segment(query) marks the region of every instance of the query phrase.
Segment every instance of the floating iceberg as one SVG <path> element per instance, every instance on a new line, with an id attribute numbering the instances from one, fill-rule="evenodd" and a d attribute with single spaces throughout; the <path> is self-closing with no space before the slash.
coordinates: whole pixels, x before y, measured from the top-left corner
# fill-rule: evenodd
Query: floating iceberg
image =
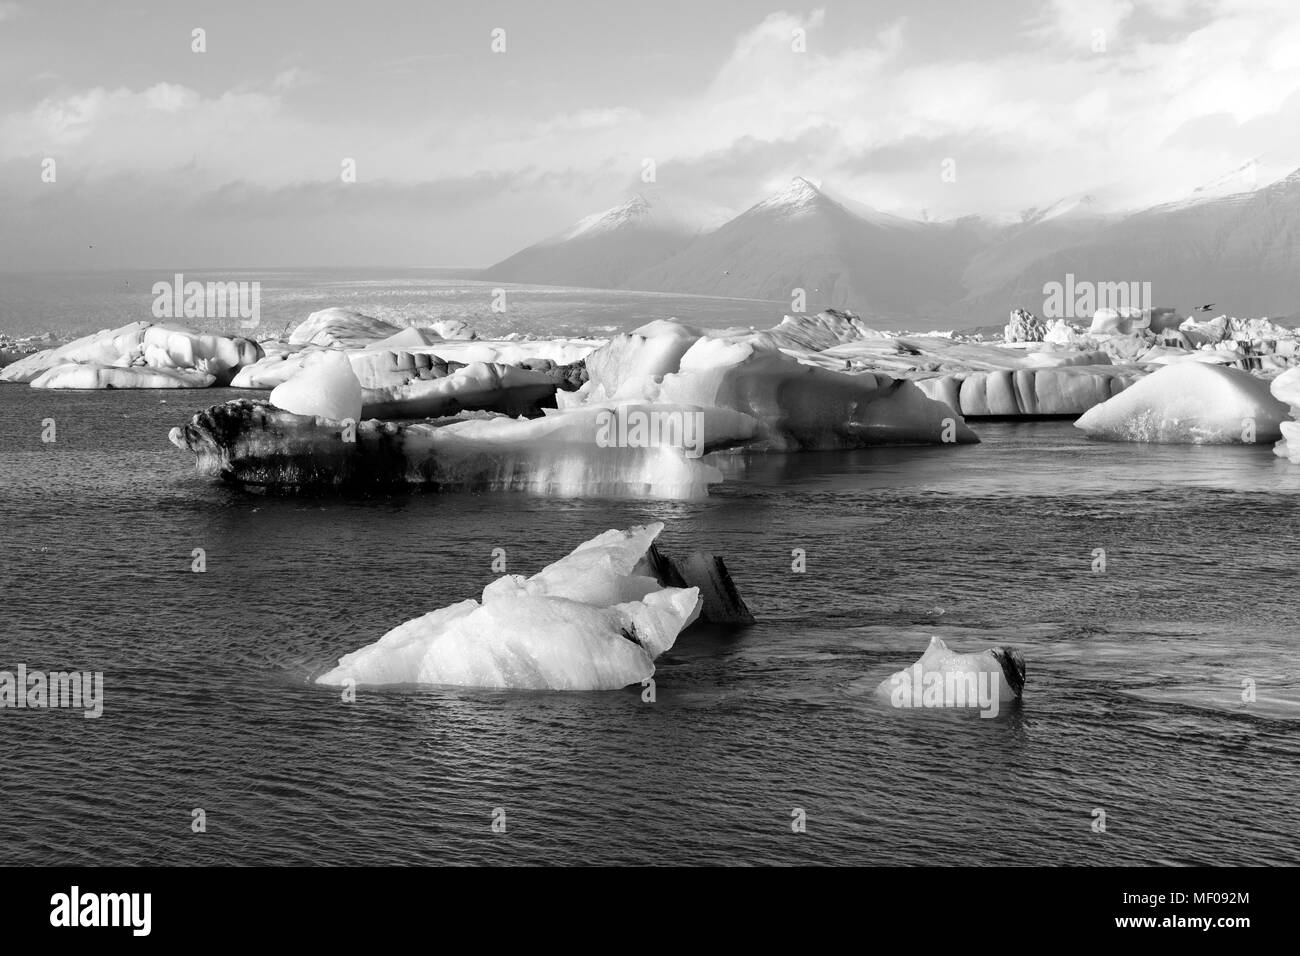
<path id="1" fill-rule="evenodd" d="M 1268 383 L 1244 371 L 1196 362 L 1180 362 L 1160 368 L 1111 399 L 1090 409 L 1074 423 L 1091 437 L 1119 441 L 1226 444 L 1276 441 L 1281 436 L 1280 425 L 1287 417 L 1287 406 L 1270 394 Z"/>
<path id="2" fill-rule="evenodd" d="M 269 368 L 299 366 L 271 395 L 272 404 L 297 415 L 286 416 L 255 402 L 218 405 L 171 434 L 174 443 L 197 453 L 200 471 L 235 482 L 264 487 L 390 487 L 413 483 L 444 489 L 523 489 L 559 494 L 697 497 L 722 476 L 702 455 L 739 447 L 784 451 L 862 447 L 867 445 L 976 442 L 977 438 L 950 407 L 929 399 L 911 382 L 876 373 L 850 374 L 807 365 L 777 350 L 738 339 L 714 338 L 671 322 L 656 322 L 604 344 L 573 365 L 535 357 L 517 365 L 473 362 L 462 367 L 438 355 L 399 351 L 312 352 L 267 361 Z M 341 417 L 387 420 L 363 422 L 350 443 L 334 425 Z M 362 396 L 360 414 L 354 416 L 357 382 Z M 328 392 L 337 387 L 345 392 L 336 403 Z M 490 347 L 490 343 L 464 342 L 468 348 Z M 473 416 L 479 409 L 499 414 Z"/>
<path id="3" fill-rule="evenodd" d="M 190 369 L 106 366 L 94 363 L 66 363 L 51 367 L 30 382 L 32 388 L 81 390 L 122 389 L 205 388 L 214 384 L 215 376 L 211 373 Z"/>
<path id="4" fill-rule="evenodd" d="M 958 707 L 979 708 L 983 717 L 996 717 L 1002 705 L 1020 697 L 1025 683 L 1025 662 L 1019 650 L 1000 646 L 974 653 L 960 654 L 953 651 L 938 637 L 933 636 L 923 656 L 907 669 L 895 673 L 877 686 L 877 694 L 888 699 L 897 709 Z"/>
<path id="5" fill-rule="evenodd" d="M 674 645 L 677 635 L 699 615 L 701 599 L 697 588 L 663 587 L 656 578 L 642 572 L 647 552 L 664 525 L 657 524 L 601 534 L 531 577 L 505 576 L 484 587 L 481 601 L 465 600 L 398 625 L 374 643 L 341 657 L 337 666 L 317 679 L 320 684 L 339 686 L 350 680 L 360 685 L 431 684 L 489 688 L 564 690 L 612 690 L 645 681 L 655 673 L 654 660 Z"/>
<path id="6" fill-rule="evenodd" d="M 0 381 L 29 383 L 37 388 L 110 388 L 202 387 L 228 384 L 239 368 L 258 361 L 264 354 L 260 345 L 247 339 L 202 333 L 176 324 L 137 322 L 112 330 L 106 330 L 85 336 L 65 345 L 31 354 L 0 370 Z M 86 365 L 89 370 L 78 373 L 65 369 L 69 365 Z"/>
<path id="7" fill-rule="evenodd" d="M 734 410 L 760 424 L 754 447 L 782 451 L 835 449 L 885 444 L 973 443 L 979 440 L 949 407 L 929 399 L 910 382 L 877 373 L 847 374 L 805 364 L 780 351 L 748 342 L 709 337 L 694 339 L 671 328 L 672 323 L 659 323 L 654 335 L 622 337 L 587 358 L 590 381 L 575 393 L 559 396 L 561 408 L 570 408 L 611 396 L 640 399 L 651 404 L 681 405 Z"/>
<path id="8" fill-rule="evenodd" d="M 572 369 L 599 344 L 588 340 L 505 342 L 460 340 L 440 342 L 418 348 L 414 346 L 392 349 L 375 346 L 345 350 L 362 387 L 380 389 L 446 374 L 452 362 L 463 365 L 478 363 L 540 368 L 544 366 Z M 240 369 L 231 382 L 232 387 L 258 389 L 275 388 L 335 350 L 317 346 L 267 354 L 262 360 Z"/>
<path id="9" fill-rule="evenodd" d="M 1279 426 L 1282 437 L 1275 445 L 1275 454 L 1296 463 L 1300 463 L 1300 366 L 1284 372 L 1272 381 L 1270 388 L 1271 393 L 1275 398 L 1289 406 L 1290 420 L 1282 421 Z"/>
<path id="10" fill-rule="evenodd" d="M 238 400 L 211 407 L 168 435 L 173 444 L 196 454 L 198 472 L 241 485 L 295 491 L 327 488 L 369 490 L 422 486 L 438 490 L 511 490 L 568 496 L 646 497 L 684 499 L 706 496 L 708 487 L 723 480 L 719 470 L 686 448 L 666 443 L 630 445 L 601 441 L 612 413 L 700 415 L 703 454 L 749 441 L 756 433 L 756 422 L 731 410 L 639 405 L 593 406 L 550 413 L 534 419 L 478 414 L 464 419 L 405 423 L 364 420 L 351 432 L 327 418 L 289 413 L 261 401 Z"/>
<path id="11" fill-rule="evenodd" d="M 317 345 L 327 347 L 359 347 L 397 334 L 402 331 L 401 327 L 356 311 L 337 307 L 332 307 L 311 313 L 306 320 L 293 329 L 287 341 L 292 345 Z"/>

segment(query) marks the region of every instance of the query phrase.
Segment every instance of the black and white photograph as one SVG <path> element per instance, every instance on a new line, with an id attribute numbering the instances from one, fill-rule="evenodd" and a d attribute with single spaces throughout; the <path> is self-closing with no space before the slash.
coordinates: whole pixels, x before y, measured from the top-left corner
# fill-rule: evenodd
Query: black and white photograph
<path id="1" fill-rule="evenodd" d="M 205 938 L 184 888 L 244 894 L 238 907 L 320 887 L 310 922 L 382 906 L 387 880 L 430 895 L 462 867 L 544 893 L 524 869 L 744 868 L 785 895 L 851 867 L 882 883 L 875 916 L 926 919 L 925 889 L 1024 918 L 1116 939 L 1248 941 L 1264 898 L 1233 873 L 1300 865 L 1300 612 L 1296 597 L 1300 448 L 1300 7 L 1291 0 L 655 0 L 318 0 L 0 0 L 0 879 L 11 921 L 69 941 Z M 648 903 L 671 883 L 596 873 L 585 888 Z"/>

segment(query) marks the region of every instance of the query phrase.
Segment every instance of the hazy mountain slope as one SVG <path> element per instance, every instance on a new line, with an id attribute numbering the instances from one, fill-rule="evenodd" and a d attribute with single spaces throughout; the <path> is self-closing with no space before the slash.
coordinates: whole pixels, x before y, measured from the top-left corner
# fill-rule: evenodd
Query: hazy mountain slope
<path id="1" fill-rule="evenodd" d="M 631 278 L 626 288 L 791 301 L 794 288 L 805 289 L 809 313 L 828 307 L 848 308 L 870 318 L 902 320 L 937 312 L 962 295 L 961 269 L 980 244 L 979 231 L 969 222 L 938 224 L 920 223 L 861 208 L 852 211 L 801 178 L 714 231 L 703 235 L 670 259 Z"/>
<path id="2" fill-rule="evenodd" d="M 1300 313 L 1300 175 L 1299 171 L 1257 191 L 1160 205 L 1113 222 L 1098 224 L 1078 242 L 1049 250 L 1000 282 L 979 282 L 978 257 L 967 271 L 967 280 L 973 287 L 965 304 L 968 312 L 996 305 L 1003 309 L 1019 306 L 1040 311 L 1045 282 L 1064 282 L 1067 273 L 1074 274 L 1076 282 L 1151 282 L 1153 304 L 1187 310 L 1201 304 L 1215 303 L 1215 311 L 1244 316 L 1292 317 Z"/>
<path id="3" fill-rule="evenodd" d="M 580 286 L 596 288 L 618 288 L 636 273 L 673 255 L 691 242 L 698 230 L 643 196 L 638 195 L 618 206 L 586 218 L 563 232 L 527 248 L 484 270 L 480 278 L 491 281 Z"/>

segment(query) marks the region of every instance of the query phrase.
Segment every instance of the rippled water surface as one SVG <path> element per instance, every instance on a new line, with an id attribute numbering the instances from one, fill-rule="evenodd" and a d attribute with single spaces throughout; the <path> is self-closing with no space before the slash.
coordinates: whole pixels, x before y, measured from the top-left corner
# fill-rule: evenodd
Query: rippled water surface
<path id="1" fill-rule="evenodd" d="M 94 721 L 69 712 L 0 710 L 0 863 L 1253 863 L 1300 862 L 1293 817 L 1300 776 L 1300 616 L 1295 598 L 1299 473 L 1261 448 L 1154 447 L 1086 442 L 1068 422 L 976 423 L 984 445 L 728 459 L 727 480 L 708 500 L 689 504 L 545 499 L 516 494 L 294 499 L 250 495 L 194 476 L 190 458 L 166 443 L 167 429 L 230 392 L 60 393 L 0 385 L 0 565 L 4 597 L 0 668 L 90 669 L 105 673 L 105 715 Z M 311 681 L 338 658 L 413 615 L 474 595 L 491 579 L 491 549 L 505 547 L 511 571 L 531 574 L 597 531 L 662 519 L 669 550 L 708 548 L 724 555 L 760 624 L 738 634 L 692 629 L 660 663 L 654 704 L 636 688 L 610 693 L 469 692 L 439 688 L 363 691 L 352 705 Z M 999 718 L 889 709 L 869 688 L 919 655 L 933 634 L 960 651 L 1009 642 L 1024 650 L 1029 676 L 1024 701 Z M 206 549 L 207 573 L 191 573 L 192 549 Z M 206 810 L 207 833 L 191 833 L 192 809 Z M 807 811 L 807 833 L 791 832 L 792 809 Z M 45 418 L 57 422 L 57 443 L 40 443 Z M 491 832 L 494 809 L 505 808 L 506 833 Z M 1094 809 L 1105 809 L 1107 833 L 1093 833 Z M 1241 702 L 1244 679 L 1255 681 L 1257 702 Z M 806 573 L 790 569 L 796 548 L 806 550 Z M 1106 572 L 1093 573 L 1095 549 L 1105 549 Z"/>

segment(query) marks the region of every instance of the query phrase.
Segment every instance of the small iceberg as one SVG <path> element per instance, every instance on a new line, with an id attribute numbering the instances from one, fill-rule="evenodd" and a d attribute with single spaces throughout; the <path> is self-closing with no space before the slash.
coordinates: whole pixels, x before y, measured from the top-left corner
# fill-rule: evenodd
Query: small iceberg
<path id="1" fill-rule="evenodd" d="M 468 687 L 558 690 L 612 690 L 645 681 L 655 673 L 654 660 L 672 647 L 681 631 L 697 619 L 703 604 L 699 588 L 663 586 L 646 559 L 664 524 L 654 523 L 603 533 L 531 577 L 506 575 L 484 587 L 481 600 L 465 600 L 403 623 L 373 643 L 340 658 L 338 665 L 317 679 L 317 683 L 338 686 L 350 681 L 360 685 L 436 684 Z"/>
<path id="2" fill-rule="evenodd" d="M 982 717 L 997 717 L 1002 705 L 1020 697 L 1025 683 L 1025 662 L 1019 650 L 1000 646 L 974 653 L 962 654 L 954 652 L 937 636 L 932 638 L 923 656 L 910 667 L 895 673 L 878 685 L 876 694 L 887 699 L 895 708 L 978 708 Z"/>
<path id="3" fill-rule="evenodd" d="M 1242 370 L 1198 362 L 1180 362 L 1160 368 L 1107 401 L 1088 410 L 1074 424 L 1093 438 L 1120 441 L 1163 443 L 1226 444 L 1273 442 L 1281 437 L 1280 424 L 1288 418 L 1288 406 L 1270 394 L 1269 383 Z"/>

